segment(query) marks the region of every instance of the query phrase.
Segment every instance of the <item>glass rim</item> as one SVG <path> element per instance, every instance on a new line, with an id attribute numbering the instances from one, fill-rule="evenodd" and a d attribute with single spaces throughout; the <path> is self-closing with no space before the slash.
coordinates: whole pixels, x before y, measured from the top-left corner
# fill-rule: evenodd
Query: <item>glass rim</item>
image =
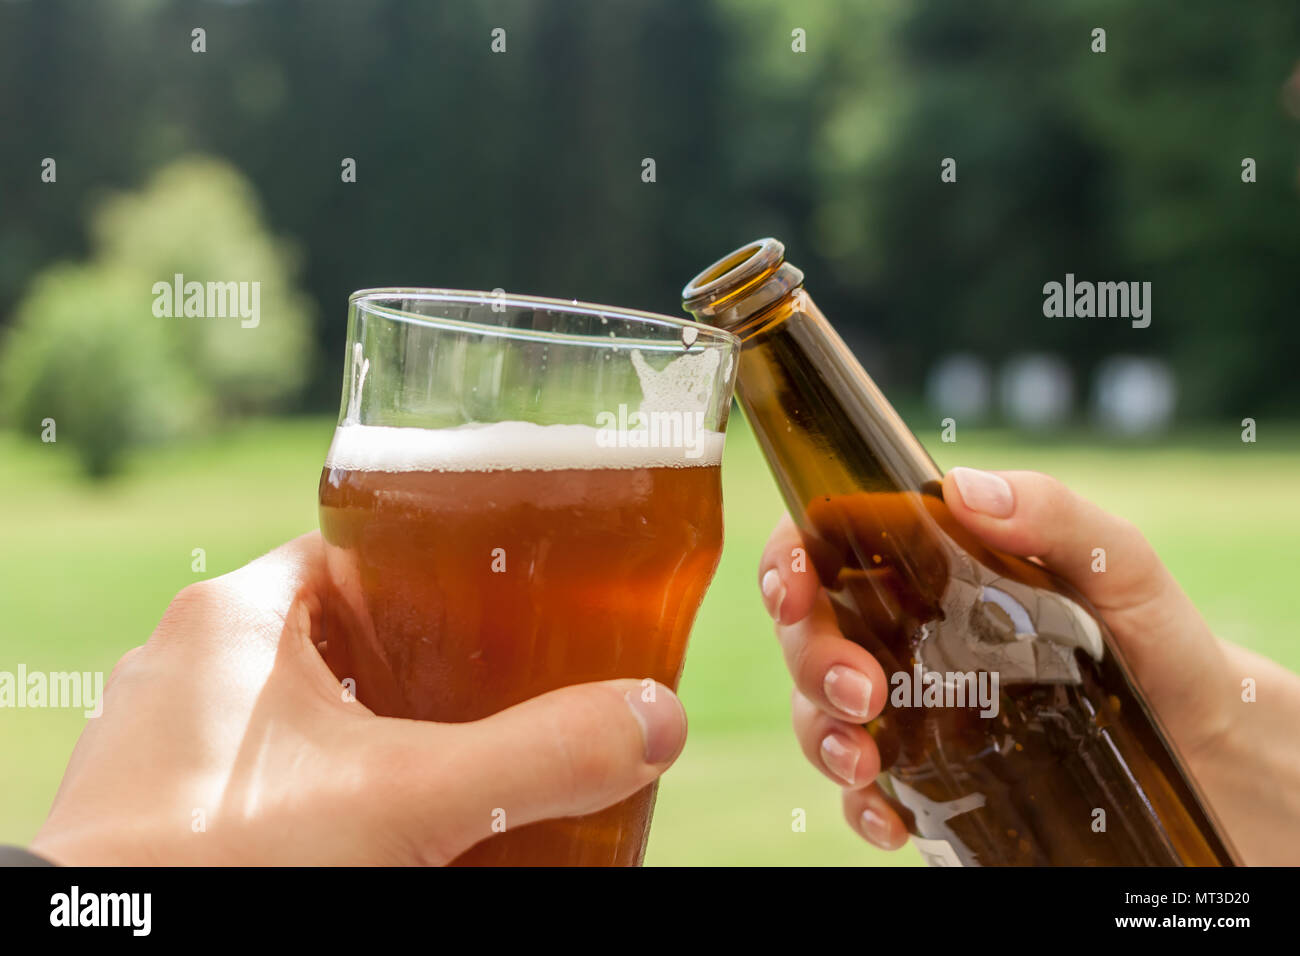
<path id="1" fill-rule="evenodd" d="M 424 315 L 386 306 L 382 300 L 400 298 L 488 306 L 501 304 L 507 307 L 532 308 L 543 306 L 548 310 L 596 317 L 632 319 L 660 327 L 681 330 L 694 329 L 697 334 L 688 347 L 713 342 L 739 351 L 742 341 L 729 331 L 688 318 L 681 318 L 637 309 L 539 296 L 441 288 L 395 286 L 360 289 L 349 295 L 349 304 L 386 318 L 438 327 L 470 329 L 482 334 L 538 340 L 552 340 L 618 347 L 633 345 L 664 347 L 672 345 L 672 340 L 639 340 L 632 336 L 587 336 L 489 324 L 476 321 Z"/>

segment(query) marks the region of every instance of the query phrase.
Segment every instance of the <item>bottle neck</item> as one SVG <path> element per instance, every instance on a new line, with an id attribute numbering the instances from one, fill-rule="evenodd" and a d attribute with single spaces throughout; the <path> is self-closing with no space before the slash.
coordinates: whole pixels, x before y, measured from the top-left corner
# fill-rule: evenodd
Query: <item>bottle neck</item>
<path id="1" fill-rule="evenodd" d="M 737 250 L 697 276 L 684 290 L 684 307 L 703 322 L 727 329 L 743 339 L 736 396 L 793 509 L 805 507 L 813 497 L 876 490 L 920 490 L 943 478 L 940 470 L 802 287 L 803 272 L 785 261 L 783 245 L 767 238 Z"/>
<path id="2" fill-rule="evenodd" d="M 695 277 L 683 290 L 683 307 L 700 321 L 744 337 L 744 332 L 753 330 L 755 319 L 788 296 L 796 294 L 804 279 L 802 271 L 784 260 L 784 245 L 775 239 L 766 238 L 747 245 L 718 261 Z"/>

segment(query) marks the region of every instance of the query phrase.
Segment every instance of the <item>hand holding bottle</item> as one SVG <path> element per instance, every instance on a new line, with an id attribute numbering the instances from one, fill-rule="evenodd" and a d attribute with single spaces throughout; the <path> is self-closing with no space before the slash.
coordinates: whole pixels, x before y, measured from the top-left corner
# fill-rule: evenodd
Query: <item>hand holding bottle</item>
<path id="1" fill-rule="evenodd" d="M 1300 753 L 1291 730 L 1300 722 L 1300 678 L 1271 661 L 1216 638 L 1138 529 L 1081 498 L 1048 476 L 1030 472 L 991 473 L 957 467 L 944 478 L 943 499 L 951 518 L 989 547 L 1019 556 L 1032 556 L 1077 588 L 1102 613 L 1136 678 L 1247 863 L 1260 864 L 1300 863 Z M 806 544 L 790 519 L 785 517 L 773 533 L 759 565 L 760 587 L 794 680 L 793 721 L 803 752 L 814 765 L 843 788 L 844 811 L 852 827 L 879 847 L 898 848 L 908 839 L 905 825 L 875 780 L 882 767 L 878 746 L 862 725 L 882 712 L 890 690 L 885 670 L 871 652 L 841 635 L 829 598 L 813 571 L 797 572 L 789 555 Z M 1242 701 L 1242 679 L 1256 679 L 1257 703 Z M 1106 549 L 1106 572 L 1094 571 L 1094 548 Z"/>

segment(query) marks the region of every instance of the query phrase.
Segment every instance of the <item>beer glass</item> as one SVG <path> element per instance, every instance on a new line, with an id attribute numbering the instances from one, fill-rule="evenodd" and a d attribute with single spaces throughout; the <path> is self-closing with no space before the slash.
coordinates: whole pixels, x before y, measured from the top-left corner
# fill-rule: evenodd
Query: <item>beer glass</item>
<path id="1" fill-rule="evenodd" d="M 337 677 L 354 680 L 357 699 L 380 715 L 447 722 L 474 721 L 563 685 L 617 678 L 652 678 L 676 690 L 690 627 L 717 563 L 722 545 L 720 461 L 739 341 L 723 330 L 644 312 L 500 293 L 378 288 L 351 295 L 340 416 L 319 484 L 320 517 L 333 589 L 320 650 Z M 490 835 L 456 862 L 483 865 L 634 865 L 642 862 L 656 788 L 651 786 L 613 807 L 585 816 L 541 822 Z"/>

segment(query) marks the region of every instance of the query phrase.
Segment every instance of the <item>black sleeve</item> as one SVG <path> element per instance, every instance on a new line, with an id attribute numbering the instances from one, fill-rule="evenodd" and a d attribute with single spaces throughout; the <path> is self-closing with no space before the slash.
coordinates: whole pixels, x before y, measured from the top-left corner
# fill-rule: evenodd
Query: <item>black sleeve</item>
<path id="1" fill-rule="evenodd" d="M 44 867 L 55 866 L 51 862 L 21 847 L 9 846 L 0 846 L 0 867 Z"/>

